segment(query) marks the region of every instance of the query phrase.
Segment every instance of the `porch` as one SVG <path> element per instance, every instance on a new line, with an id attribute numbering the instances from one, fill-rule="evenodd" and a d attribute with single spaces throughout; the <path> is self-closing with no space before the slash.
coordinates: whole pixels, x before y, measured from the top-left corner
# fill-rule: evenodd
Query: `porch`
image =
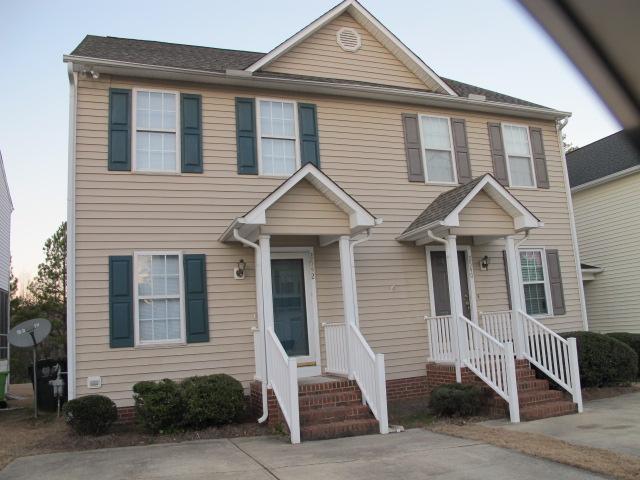
<path id="1" fill-rule="evenodd" d="M 440 195 L 397 239 L 425 248 L 427 264 L 431 310 L 426 316 L 429 346 L 429 363 L 437 365 L 451 365 L 453 374 L 450 379 L 457 382 L 480 381 L 493 391 L 495 398 L 506 402 L 512 422 L 520 422 L 520 408 L 527 408 L 526 417 L 533 417 L 534 404 L 547 400 L 554 403 L 548 410 L 566 413 L 582 407 L 575 339 L 564 339 L 540 321 L 542 317 L 548 319 L 564 308 L 560 279 L 559 290 L 552 291 L 548 277 L 550 270 L 559 276 L 556 251 L 540 249 L 522 250 L 531 230 L 542 227 L 542 222 L 489 174 Z M 572 403 L 562 404 L 563 397 L 549 391 L 549 384 L 539 384 L 532 390 L 525 378 L 535 377 L 533 366 L 570 394 Z M 478 302 L 489 305 L 502 284 L 506 287 L 505 296 L 509 307 L 493 311 L 481 311 Z M 493 290 L 482 296 L 476 293 L 477 287 Z M 437 367 L 431 370 L 435 376 L 448 377 Z M 490 264 L 497 265 L 492 276 L 487 273 Z M 527 295 L 523 286 L 527 279 Z M 534 312 L 544 316 L 536 318 Z"/>

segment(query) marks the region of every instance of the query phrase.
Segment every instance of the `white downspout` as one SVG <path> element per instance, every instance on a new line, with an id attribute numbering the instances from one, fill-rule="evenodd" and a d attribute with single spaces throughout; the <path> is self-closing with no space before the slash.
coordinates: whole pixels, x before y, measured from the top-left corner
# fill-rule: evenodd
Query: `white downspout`
<path id="1" fill-rule="evenodd" d="M 354 240 L 350 243 L 351 277 L 352 275 L 352 290 L 354 307 L 355 323 L 359 328 L 359 313 L 357 295 L 356 279 L 355 268 L 355 264 L 354 247 L 369 240 L 371 237 L 371 229 L 366 229 L 366 235 L 360 239 Z"/>
<path id="2" fill-rule="evenodd" d="M 268 401 L 267 397 L 268 393 L 267 388 L 268 377 L 266 347 L 266 332 L 264 322 L 264 303 L 262 291 L 261 249 L 258 245 L 240 236 L 238 229 L 233 229 L 233 238 L 244 245 L 254 249 L 255 259 L 256 293 L 256 297 L 258 320 L 258 324 L 261 330 L 264 358 L 262 359 L 264 376 L 261 380 L 262 398 L 262 415 L 258 420 L 259 423 L 264 423 L 268 417 Z"/>
<path id="3" fill-rule="evenodd" d="M 69 401 L 76 398 L 76 342 L 75 289 L 76 285 L 75 276 L 75 233 L 76 229 L 75 218 L 75 190 L 76 156 L 76 125 L 77 89 L 78 73 L 73 71 L 73 63 L 68 63 L 68 73 L 70 89 L 69 96 L 68 169 L 67 204 L 67 256 L 66 261 L 67 277 L 67 388 Z"/>

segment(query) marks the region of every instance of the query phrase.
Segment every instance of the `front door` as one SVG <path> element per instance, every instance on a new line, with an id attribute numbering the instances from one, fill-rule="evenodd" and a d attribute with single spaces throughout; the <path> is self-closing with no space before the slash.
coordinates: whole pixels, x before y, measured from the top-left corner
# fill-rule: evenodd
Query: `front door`
<path id="1" fill-rule="evenodd" d="M 272 288 L 274 323 L 274 330 L 284 349 L 289 356 L 297 358 L 299 367 L 299 376 L 316 375 L 320 373 L 320 360 L 318 356 L 317 333 L 317 323 L 311 253 L 305 252 L 287 252 L 285 253 L 273 253 L 271 263 Z"/>
<path id="2" fill-rule="evenodd" d="M 446 260 L 446 253 L 443 251 L 430 251 L 431 277 L 431 285 L 436 316 L 447 315 L 451 315 L 451 309 L 448 285 L 448 278 Z M 458 251 L 458 256 L 459 274 L 462 297 L 463 309 L 464 314 L 467 319 L 471 319 L 471 309 L 468 278 L 467 271 L 466 254 L 462 251 Z"/>

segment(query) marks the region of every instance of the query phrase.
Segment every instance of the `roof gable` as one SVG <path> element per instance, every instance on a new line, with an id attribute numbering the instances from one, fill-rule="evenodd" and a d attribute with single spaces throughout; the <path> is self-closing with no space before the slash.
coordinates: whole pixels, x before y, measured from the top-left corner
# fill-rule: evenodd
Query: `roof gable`
<path id="1" fill-rule="evenodd" d="M 300 46 L 311 37 L 318 33 L 322 35 L 321 30 L 327 27 L 345 14 L 365 31 L 369 40 L 374 39 L 409 71 L 416 77 L 430 90 L 435 92 L 457 96 L 456 92 L 449 86 L 415 54 L 409 49 L 392 33 L 372 15 L 356 0 L 345 0 L 306 27 L 272 50 L 262 58 L 250 66 L 246 70 L 250 72 L 265 71 L 292 50 Z"/>

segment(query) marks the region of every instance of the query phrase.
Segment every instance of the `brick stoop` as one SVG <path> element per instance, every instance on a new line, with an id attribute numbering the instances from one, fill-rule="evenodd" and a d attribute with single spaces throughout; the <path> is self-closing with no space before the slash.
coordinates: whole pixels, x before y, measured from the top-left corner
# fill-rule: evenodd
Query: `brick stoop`
<path id="1" fill-rule="evenodd" d="M 328 382 L 326 377 L 315 382 L 299 384 L 299 405 L 301 440 L 315 440 L 344 437 L 377 433 L 379 429 L 378 422 L 368 407 L 362 403 L 362 394 L 356 382 L 339 378 Z M 278 406 L 272 390 L 268 390 L 269 416 L 268 425 L 286 424 Z M 253 406 L 259 411 L 261 407 L 261 391 L 259 382 L 254 382 L 251 386 Z"/>
<path id="2" fill-rule="evenodd" d="M 549 380 L 536 378 L 536 373 L 527 360 L 516 360 L 516 378 L 521 420 L 526 421 L 577 413 L 577 405 L 567 399 L 567 395 L 564 391 L 550 389 Z M 509 411 L 507 402 L 488 387 L 474 374 L 466 367 L 461 369 L 462 383 L 471 383 L 479 385 L 490 394 L 488 405 L 489 414 L 493 416 L 508 416 Z M 436 364 L 428 363 L 427 368 L 427 382 L 430 388 L 434 388 L 439 385 L 449 383 L 455 383 L 455 368 L 451 365 Z"/>

